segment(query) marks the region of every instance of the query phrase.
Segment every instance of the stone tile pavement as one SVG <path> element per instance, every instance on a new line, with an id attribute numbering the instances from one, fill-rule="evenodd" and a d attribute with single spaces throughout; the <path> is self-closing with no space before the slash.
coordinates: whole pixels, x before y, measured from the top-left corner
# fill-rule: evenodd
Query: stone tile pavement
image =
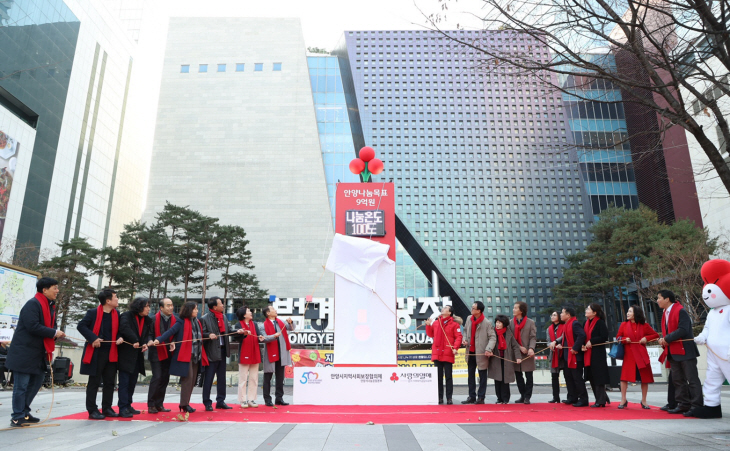
<path id="1" fill-rule="evenodd" d="M 54 421 L 59 427 L 6 431 L 0 432 L 0 449 L 65 450 L 176 450 L 254 451 L 265 450 L 304 451 L 377 450 L 411 451 L 512 450 L 540 451 L 544 450 L 593 451 L 633 450 L 640 451 L 669 450 L 713 450 L 730 449 L 730 387 L 722 396 L 727 406 L 727 420 L 658 420 L 512 423 L 482 424 L 406 424 L 400 425 L 326 424 L 200 423 L 170 423 L 94 421 Z M 82 411 L 84 403 L 84 390 L 79 388 L 56 389 L 53 404 L 53 418 Z M 43 390 L 34 401 L 37 416 L 44 418 L 51 403 L 51 391 Z M 665 386 L 655 383 L 649 396 L 650 405 L 663 405 L 666 397 Z M 9 420 L 11 392 L 0 390 L 0 417 Z M 532 402 L 546 402 L 551 396 L 549 387 L 537 386 Z M 177 392 L 171 387 L 165 400 L 169 408 L 177 405 Z M 631 387 L 629 401 L 639 402 L 638 387 Z M 139 386 L 135 398 L 139 401 L 145 399 L 146 387 Z M 609 408 L 616 408 L 620 395 L 613 391 L 610 396 L 614 402 Z M 460 402 L 467 396 L 457 389 L 453 400 Z M 228 387 L 229 402 L 235 400 L 235 388 Z M 487 402 L 494 402 L 493 395 L 488 393 Z M 199 402 L 199 395 L 193 394 L 193 402 Z"/>

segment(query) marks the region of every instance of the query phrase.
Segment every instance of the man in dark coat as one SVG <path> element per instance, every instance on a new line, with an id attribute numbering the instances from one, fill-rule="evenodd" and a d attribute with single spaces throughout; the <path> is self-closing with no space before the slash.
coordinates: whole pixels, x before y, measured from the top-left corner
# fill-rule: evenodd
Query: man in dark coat
<path id="1" fill-rule="evenodd" d="M 555 346 L 563 351 L 563 358 L 565 361 L 565 371 L 566 385 L 568 392 L 568 399 L 562 402 L 567 404 L 571 404 L 575 407 L 586 407 L 589 405 L 587 392 L 583 373 L 584 367 L 582 346 L 584 346 L 586 337 L 583 325 L 576 320 L 576 311 L 571 307 L 563 307 L 561 315 L 561 320 L 565 322 L 565 327 L 562 344 Z"/>
<path id="2" fill-rule="evenodd" d="M 694 409 L 703 407 L 703 400 L 701 383 L 698 376 L 697 361 L 699 350 L 693 339 L 692 323 L 689 315 L 677 301 L 674 293 L 669 290 L 661 290 L 657 296 L 657 304 L 664 310 L 661 324 L 664 337 L 659 339 L 659 344 L 665 349 L 659 361 L 666 362 L 671 369 L 671 376 L 675 391 L 675 396 L 677 407 L 667 411 L 672 414 L 682 413 L 688 417 L 694 416 Z"/>
<path id="3" fill-rule="evenodd" d="M 213 411 L 212 401 L 210 397 L 212 389 L 213 378 L 217 378 L 217 384 L 216 409 L 232 409 L 225 403 L 226 391 L 226 369 L 227 359 L 230 355 L 230 345 L 229 338 L 230 328 L 224 316 L 225 307 L 220 297 L 214 296 L 207 300 L 209 311 L 201 319 L 203 330 L 203 336 L 209 339 L 203 342 L 208 357 L 209 365 L 205 370 L 203 389 L 203 401 L 206 411 Z"/>
<path id="4" fill-rule="evenodd" d="M 30 414 L 31 410 L 30 406 L 43 383 L 48 363 L 51 359 L 55 346 L 54 340 L 65 336 L 64 332 L 56 329 L 55 300 L 59 291 L 58 282 L 51 278 L 44 278 L 38 280 L 36 284 L 37 290 L 36 296 L 28 301 L 21 309 L 18 322 L 8 351 L 6 363 L 7 369 L 13 371 L 14 379 L 12 402 L 11 427 L 22 427 L 26 425 L 41 421 Z"/>
<path id="5" fill-rule="evenodd" d="M 99 420 L 109 417 L 117 417 L 118 415 L 112 408 L 114 390 L 116 382 L 118 355 L 118 347 L 123 344 L 123 339 L 119 334 L 119 314 L 116 309 L 118 305 L 118 299 L 115 291 L 110 289 L 104 289 L 98 295 L 100 305 L 96 308 L 88 311 L 76 328 L 87 341 L 80 366 L 80 373 L 89 376 L 86 390 L 86 406 L 90 419 Z M 97 392 L 103 380 L 102 403 L 102 411 L 100 412 L 96 403 Z"/>
<path id="6" fill-rule="evenodd" d="M 161 412 L 170 412 L 164 406 L 165 393 L 170 380 L 170 365 L 172 358 L 172 354 L 177 346 L 173 343 L 168 345 L 154 347 L 149 349 L 148 356 L 152 372 L 152 378 L 149 385 L 148 396 L 148 412 L 154 414 Z M 179 320 L 174 313 L 174 306 L 172 300 L 168 298 L 164 298 L 159 301 L 159 310 L 156 315 L 152 318 L 152 328 L 153 338 L 162 335 Z"/>
<path id="7" fill-rule="evenodd" d="M 144 353 L 152 343 L 152 320 L 148 317 L 150 308 L 148 298 L 138 295 L 129 306 L 129 310 L 120 315 L 120 334 L 126 343 L 119 347 L 119 359 L 118 363 L 119 379 L 118 399 L 119 415 L 125 418 L 129 418 L 142 412 L 132 408 L 133 396 L 139 374 L 145 375 L 144 360 Z"/>

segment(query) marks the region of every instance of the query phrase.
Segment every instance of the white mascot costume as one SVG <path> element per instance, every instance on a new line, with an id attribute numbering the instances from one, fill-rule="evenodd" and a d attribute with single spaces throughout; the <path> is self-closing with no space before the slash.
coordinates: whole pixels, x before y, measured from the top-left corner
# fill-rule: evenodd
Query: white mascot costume
<path id="1" fill-rule="evenodd" d="M 707 261 L 702 267 L 701 275 L 705 284 L 703 288 L 703 298 L 705 302 L 711 309 L 708 313 L 703 331 L 695 339 L 696 344 L 707 344 L 707 372 L 703 388 L 704 406 L 695 410 L 695 417 L 702 418 L 721 418 L 721 386 L 726 379 L 730 381 L 730 262 L 720 259 Z"/>

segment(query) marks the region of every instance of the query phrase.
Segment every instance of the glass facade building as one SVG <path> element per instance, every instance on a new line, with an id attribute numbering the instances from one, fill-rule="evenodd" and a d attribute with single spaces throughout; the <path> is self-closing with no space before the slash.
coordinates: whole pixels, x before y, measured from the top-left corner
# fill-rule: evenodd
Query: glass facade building
<path id="1" fill-rule="evenodd" d="M 473 71 L 474 54 L 432 31 L 348 31 L 336 54 L 349 59 L 366 143 L 374 147 L 385 163 L 384 179 L 393 179 L 398 189 L 396 212 L 467 305 L 478 300 L 485 303 L 489 317 L 499 313 L 510 314 L 513 302 L 526 301 L 534 313 L 549 305 L 552 286 L 560 280 L 566 254 L 581 251 L 588 243 L 587 229 L 593 220 L 593 211 L 579 167 L 578 154 L 571 148 L 569 119 L 566 115 L 561 97 L 537 80 L 499 68 L 483 74 Z M 502 32 L 457 31 L 459 39 L 477 38 L 498 48 L 532 47 L 539 57 L 548 58 L 548 50 L 529 37 Z M 546 318 L 537 318 L 541 326 Z"/>

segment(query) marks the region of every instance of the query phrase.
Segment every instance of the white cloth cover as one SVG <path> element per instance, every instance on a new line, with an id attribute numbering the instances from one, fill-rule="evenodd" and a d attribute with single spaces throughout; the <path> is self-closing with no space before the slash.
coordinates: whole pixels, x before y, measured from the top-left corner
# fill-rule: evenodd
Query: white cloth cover
<path id="1" fill-rule="evenodd" d="M 326 265 L 326 269 L 345 279 L 374 291 L 376 291 L 378 270 L 382 262 L 393 264 L 394 262 L 387 257 L 390 246 L 364 238 L 351 237 L 336 233 Z"/>

